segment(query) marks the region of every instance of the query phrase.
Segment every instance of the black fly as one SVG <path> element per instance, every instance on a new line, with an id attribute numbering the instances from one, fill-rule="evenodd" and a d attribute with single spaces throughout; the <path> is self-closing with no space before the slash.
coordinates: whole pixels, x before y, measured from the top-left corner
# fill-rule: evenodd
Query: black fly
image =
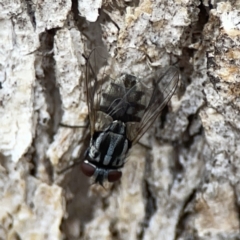
<path id="1" fill-rule="evenodd" d="M 161 111 L 171 98 L 178 84 L 179 77 L 179 73 L 176 67 L 169 67 L 161 71 L 158 71 L 154 77 L 150 77 L 146 79 L 139 79 L 132 75 L 128 74 L 122 74 L 113 79 L 103 71 L 101 75 L 97 69 L 96 64 L 101 58 L 100 50 L 97 48 L 92 51 L 87 59 L 86 78 L 85 83 L 90 124 L 90 128 L 91 138 L 89 146 L 85 154 L 85 159 L 81 164 L 81 168 L 84 174 L 89 177 L 93 177 L 95 182 L 103 185 L 104 181 L 114 182 L 120 179 L 122 175 L 121 169 L 125 163 L 128 150 L 136 143 L 152 124 L 159 115 Z M 152 85 L 149 87 L 149 82 Z"/>

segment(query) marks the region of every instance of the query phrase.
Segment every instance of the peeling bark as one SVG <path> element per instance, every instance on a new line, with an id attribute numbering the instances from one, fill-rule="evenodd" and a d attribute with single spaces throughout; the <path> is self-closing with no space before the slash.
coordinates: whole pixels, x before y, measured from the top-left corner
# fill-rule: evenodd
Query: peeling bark
<path id="1" fill-rule="evenodd" d="M 0 5 L 0 44 L 1 48 L 0 61 L 0 154 L 0 239 L 99 239 L 129 239 L 133 240 L 172 239 L 239 239 L 239 231 L 240 127 L 239 106 L 240 62 L 239 58 L 240 40 L 240 13 L 238 1 L 221 2 L 217 1 L 153 1 L 147 0 L 133 1 L 41 1 L 33 2 L 29 0 L 12 2 L 5 0 Z M 181 79 L 178 89 L 161 115 L 143 137 L 132 149 L 124 168 L 122 180 L 114 184 L 107 184 L 104 188 L 91 184 L 77 166 L 59 175 L 60 170 L 81 159 L 89 143 L 89 131 L 86 126 L 88 113 L 83 84 L 85 73 L 85 56 L 95 46 L 103 46 L 110 56 L 109 64 L 114 63 L 118 67 L 117 71 L 127 72 L 143 78 L 160 68 L 173 64 L 178 65 L 181 71 Z M 83 126 L 78 128 L 69 128 L 62 125 Z"/>

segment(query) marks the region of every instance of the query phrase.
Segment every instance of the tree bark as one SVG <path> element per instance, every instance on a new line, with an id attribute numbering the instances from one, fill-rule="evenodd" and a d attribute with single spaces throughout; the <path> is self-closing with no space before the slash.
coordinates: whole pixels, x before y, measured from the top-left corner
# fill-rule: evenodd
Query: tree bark
<path id="1" fill-rule="evenodd" d="M 117 239 L 144 240 L 161 239 L 239 239 L 240 159 L 240 129 L 239 104 L 240 62 L 239 58 L 240 40 L 240 4 L 236 1 L 223 2 L 215 1 L 169 1 L 165 0 L 115 1 L 60 0 L 56 1 L 4 0 L 0 5 L 0 43 L 1 47 L 0 66 L 0 239 L 42 239 L 46 240 L 63 239 Z M 108 71 L 126 72 L 144 78 L 161 68 L 171 65 L 177 65 L 181 72 L 178 88 L 161 115 L 136 145 L 130 151 L 121 181 L 114 184 L 107 184 L 103 187 L 94 185 L 82 174 L 78 165 L 60 175 L 59 171 L 82 159 L 90 138 L 87 120 L 88 113 L 84 85 L 86 62 L 85 57 L 95 46 L 102 46 L 109 55 L 109 66 L 113 65 L 119 67 Z M 83 126 L 78 128 L 67 127 L 62 125 Z M 102 64 L 100 58 L 98 64 Z"/>

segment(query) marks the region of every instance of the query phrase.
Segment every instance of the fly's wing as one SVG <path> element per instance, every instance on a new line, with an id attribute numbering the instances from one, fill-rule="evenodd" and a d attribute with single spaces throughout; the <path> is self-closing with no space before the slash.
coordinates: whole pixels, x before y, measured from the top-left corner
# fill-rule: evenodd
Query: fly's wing
<path id="1" fill-rule="evenodd" d="M 120 74 L 115 79 L 111 79 L 108 83 L 101 96 L 100 108 L 99 110 L 105 113 L 110 116 L 111 116 L 112 120 L 117 120 L 125 123 L 130 122 L 139 122 L 141 118 L 139 118 L 139 112 L 145 109 L 145 105 L 141 105 L 142 100 L 144 95 L 141 88 L 139 88 L 139 84 L 135 76 L 127 74 Z"/>
<path id="2" fill-rule="evenodd" d="M 127 123 L 127 136 L 129 140 L 133 142 L 133 144 L 137 142 L 152 124 L 159 115 L 168 102 L 171 98 L 175 91 L 177 87 L 179 79 L 179 71 L 176 67 L 172 66 L 159 72 L 154 80 L 153 84 L 153 88 L 151 90 L 151 97 L 146 96 L 148 103 L 146 107 L 139 123 Z M 149 89 L 147 90 L 149 95 Z"/>
<path id="3" fill-rule="evenodd" d="M 106 68 L 102 66 L 106 66 L 108 57 L 103 47 L 97 47 L 92 50 L 86 60 L 86 72 L 85 81 L 86 99 L 88 107 L 90 126 L 91 135 L 94 135 L 93 134 L 95 130 L 96 122 L 99 121 L 98 118 L 98 114 L 97 112 L 99 108 L 101 96 L 103 85 L 106 80 L 105 69 Z M 101 74 L 100 71 L 101 67 L 102 69 Z"/>

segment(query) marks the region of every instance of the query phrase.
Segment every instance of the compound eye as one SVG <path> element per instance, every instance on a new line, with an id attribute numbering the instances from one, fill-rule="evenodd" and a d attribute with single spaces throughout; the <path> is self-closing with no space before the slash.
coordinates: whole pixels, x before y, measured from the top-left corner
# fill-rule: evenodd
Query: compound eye
<path id="1" fill-rule="evenodd" d="M 82 161 L 81 168 L 82 171 L 86 176 L 91 177 L 92 177 L 96 169 L 96 167 L 95 167 L 91 164 L 87 162 L 89 161 L 84 161 L 83 163 Z"/>
<path id="2" fill-rule="evenodd" d="M 108 173 L 108 181 L 110 182 L 114 182 L 120 180 L 121 176 L 122 176 L 122 172 L 117 170 L 110 170 Z"/>

